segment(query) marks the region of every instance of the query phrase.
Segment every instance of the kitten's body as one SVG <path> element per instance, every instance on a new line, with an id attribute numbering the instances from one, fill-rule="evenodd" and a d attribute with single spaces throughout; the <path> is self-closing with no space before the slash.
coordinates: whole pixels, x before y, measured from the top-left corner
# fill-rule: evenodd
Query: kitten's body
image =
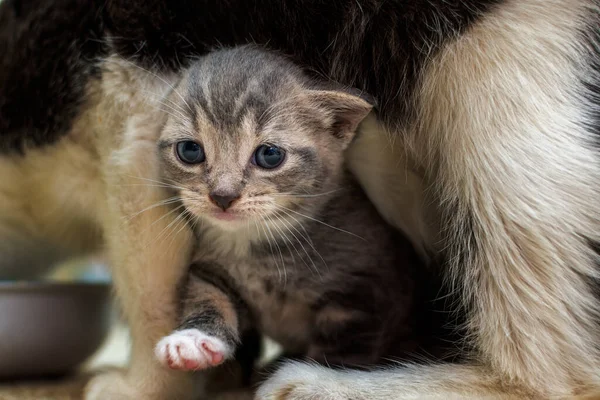
<path id="1" fill-rule="evenodd" d="M 196 349 L 202 353 L 202 344 L 211 341 L 225 357 L 232 355 L 244 329 L 256 328 L 281 343 L 286 351 L 331 364 L 366 365 L 415 352 L 417 274 L 423 267 L 409 243 L 383 220 L 344 165 L 343 152 L 352 139 L 357 125 L 371 109 L 361 98 L 339 90 L 323 90 L 287 59 L 254 47 L 245 46 L 211 53 L 194 63 L 175 90 L 182 96 L 171 96 L 170 107 L 178 111 L 170 116 L 160 142 L 165 179 L 172 184 L 192 218 L 198 220 L 198 251 L 184 295 L 182 320 L 178 331 L 161 341 L 156 352 L 163 362 L 185 369 L 185 361 L 192 362 L 190 354 L 201 355 L 185 347 L 196 330 Z M 285 149 L 285 159 L 274 169 L 261 168 L 252 154 L 265 143 Z M 205 159 L 196 165 L 182 161 L 177 144 L 191 140 L 202 147 Z M 236 201 L 223 211 L 209 200 L 219 190 L 235 193 Z"/>
<path id="2" fill-rule="evenodd" d="M 314 216 L 327 225 L 296 216 L 302 222 L 302 226 L 290 220 L 280 226 L 282 233 L 273 229 L 274 238 L 264 237 L 262 242 L 250 246 L 247 253 L 238 254 L 232 249 L 209 250 L 215 244 L 210 235 L 208 240 L 199 240 L 200 249 L 207 249 L 196 256 L 197 262 L 191 270 L 193 280 L 206 278 L 226 282 L 229 288 L 247 307 L 249 324 L 280 343 L 287 352 L 330 364 L 365 365 L 415 355 L 417 340 L 415 306 L 418 302 L 416 268 L 422 267 L 410 244 L 387 225 L 352 180 L 347 180 L 338 195 L 330 198 L 325 210 Z M 196 325 L 188 321 L 207 311 L 200 305 L 205 294 L 194 289 L 193 282 L 186 292 L 181 329 L 195 328 L 201 330 L 211 325 L 210 319 Z M 265 227 L 252 226 L 248 231 L 249 235 L 263 236 Z M 216 235 L 224 235 L 223 242 L 232 236 L 222 231 Z M 238 240 L 253 240 L 245 237 Z"/>

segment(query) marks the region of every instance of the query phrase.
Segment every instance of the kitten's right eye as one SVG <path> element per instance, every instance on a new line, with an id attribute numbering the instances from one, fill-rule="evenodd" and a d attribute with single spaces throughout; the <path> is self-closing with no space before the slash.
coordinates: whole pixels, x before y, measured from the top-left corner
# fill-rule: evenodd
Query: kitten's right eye
<path id="1" fill-rule="evenodd" d="M 196 164 L 201 163 L 205 161 L 205 154 L 203 149 L 201 145 L 195 142 L 191 141 L 181 141 L 183 142 L 178 142 L 176 146 L 177 154 L 181 161 L 188 164 Z"/>

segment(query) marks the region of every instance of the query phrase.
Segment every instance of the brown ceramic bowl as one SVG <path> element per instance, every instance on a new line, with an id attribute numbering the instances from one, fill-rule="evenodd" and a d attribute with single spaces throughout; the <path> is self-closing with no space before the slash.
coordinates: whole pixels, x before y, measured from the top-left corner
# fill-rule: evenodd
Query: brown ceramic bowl
<path id="1" fill-rule="evenodd" d="M 108 334 L 110 327 L 111 305 L 109 284 L 103 283 L 16 282 L 0 283 L 0 379 L 58 376 L 74 370 L 98 349 Z"/>

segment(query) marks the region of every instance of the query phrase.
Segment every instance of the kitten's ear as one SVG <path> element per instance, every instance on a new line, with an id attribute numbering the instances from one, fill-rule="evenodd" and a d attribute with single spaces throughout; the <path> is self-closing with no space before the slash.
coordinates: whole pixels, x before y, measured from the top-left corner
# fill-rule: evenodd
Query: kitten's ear
<path id="1" fill-rule="evenodd" d="M 335 136 L 349 143 L 353 137 L 358 126 L 371 111 L 373 107 L 373 105 L 361 97 L 340 91 L 326 90 L 311 90 L 310 94 L 311 98 L 319 107 L 330 111 L 333 117 L 332 129 Z"/>

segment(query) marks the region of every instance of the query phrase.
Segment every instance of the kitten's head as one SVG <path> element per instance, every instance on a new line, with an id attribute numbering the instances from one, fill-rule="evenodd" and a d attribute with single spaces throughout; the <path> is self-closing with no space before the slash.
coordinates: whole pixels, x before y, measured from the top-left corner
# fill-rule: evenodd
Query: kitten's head
<path id="1" fill-rule="evenodd" d="M 343 168 L 343 152 L 353 138 L 357 126 L 373 107 L 362 98 L 344 91 L 318 88 L 296 67 L 283 57 L 250 47 L 216 51 L 194 63 L 165 104 L 170 114 L 158 144 L 165 164 L 165 177 L 180 188 L 178 194 L 187 210 L 194 215 L 228 228 L 246 225 L 253 220 L 267 220 L 282 218 L 298 218 L 298 213 L 311 215 L 336 187 Z"/>

